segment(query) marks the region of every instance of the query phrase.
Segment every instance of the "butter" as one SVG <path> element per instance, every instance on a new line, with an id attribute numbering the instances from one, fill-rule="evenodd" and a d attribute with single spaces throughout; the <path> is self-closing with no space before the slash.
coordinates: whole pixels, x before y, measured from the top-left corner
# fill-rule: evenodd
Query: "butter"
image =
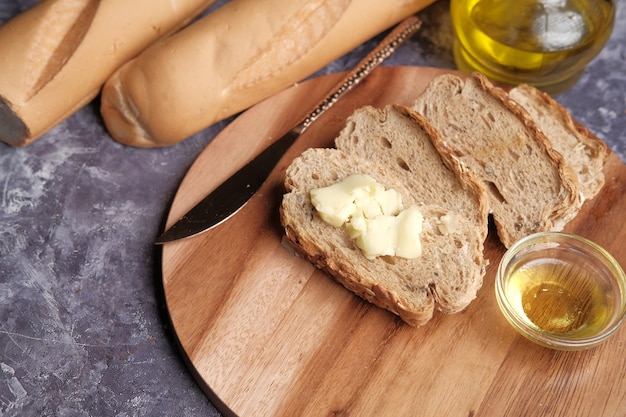
<path id="1" fill-rule="evenodd" d="M 395 244 L 396 250 L 395 255 L 404 258 L 415 258 L 421 256 L 422 252 L 420 237 L 424 219 L 421 212 L 417 206 L 413 206 L 400 212 L 396 219 L 396 227 L 397 235 Z"/>
<path id="2" fill-rule="evenodd" d="M 367 258 L 372 259 L 379 256 L 396 256 L 406 258 L 415 258 L 421 256 L 421 247 L 420 236 L 423 220 L 422 214 L 415 205 L 399 212 L 397 216 L 380 215 L 371 219 L 364 217 L 353 217 L 346 225 L 349 235 L 355 240 L 356 244 L 363 252 Z"/>
<path id="3" fill-rule="evenodd" d="M 402 206 L 401 196 L 394 190 L 386 190 L 371 177 L 363 174 L 355 174 L 347 177 L 341 181 L 327 187 L 310 190 L 310 195 L 312 203 L 323 220 L 336 227 L 340 227 L 354 215 L 372 218 L 382 214 L 395 216 Z"/>
<path id="4" fill-rule="evenodd" d="M 414 258 L 421 255 L 421 243 L 419 237 L 422 230 L 423 217 L 418 207 L 414 206 L 407 209 L 403 208 L 401 195 L 392 189 L 386 190 L 372 178 L 363 174 L 356 174 L 330 186 L 312 190 L 310 194 L 312 203 L 320 217 L 326 222 L 333 226 L 338 227 L 344 226 L 347 232 L 368 259 L 372 259 L 379 256 L 397 256 L 407 258 Z"/>
<path id="5" fill-rule="evenodd" d="M 459 225 L 459 214 L 455 213 L 448 213 L 440 217 L 438 224 L 438 228 L 441 234 L 445 235 L 453 233 L 458 229 Z"/>

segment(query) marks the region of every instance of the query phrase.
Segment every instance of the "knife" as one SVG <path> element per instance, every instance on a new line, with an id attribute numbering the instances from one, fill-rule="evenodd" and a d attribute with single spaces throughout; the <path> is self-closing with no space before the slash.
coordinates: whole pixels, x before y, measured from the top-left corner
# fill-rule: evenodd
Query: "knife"
<path id="1" fill-rule="evenodd" d="M 416 16 L 410 16 L 397 25 L 379 44 L 336 84 L 324 98 L 288 132 L 254 158 L 197 204 L 164 233 L 156 239 L 155 244 L 161 244 L 197 235 L 218 225 L 230 218 L 247 203 L 263 184 L 281 158 L 302 133 L 319 117 L 330 108 L 347 92 L 353 88 L 368 75 L 419 29 L 421 22 Z"/>

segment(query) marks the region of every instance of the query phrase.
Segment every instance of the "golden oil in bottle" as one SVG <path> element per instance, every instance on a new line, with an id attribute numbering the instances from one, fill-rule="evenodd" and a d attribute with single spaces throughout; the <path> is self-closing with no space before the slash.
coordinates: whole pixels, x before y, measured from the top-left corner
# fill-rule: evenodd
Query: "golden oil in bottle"
<path id="1" fill-rule="evenodd" d="M 583 337 L 594 334 L 611 320 L 617 306 L 611 295 L 611 277 L 599 277 L 595 275 L 602 272 L 586 265 L 578 265 L 555 259 L 538 258 L 511 271 L 506 291 L 510 293 L 510 299 L 517 300 L 514 306 L 519 316 L 525 318 L 531 326 L 546 332 L 564 334 L 571 334 L 575 337 Z"/>
<path id="2" fill-rule="evenodd" d="M 492 79 L 511 84 L 528 83 L 551 93 L 558 93 L 568 88 L 577 81 L 586 66 L 603 48 L 613 30 L 615 15 L 615 0 L 451 0 L 451 18 L 455 33 L 454 53 L 457 66 L 464 71 L 480 71 Z"/>

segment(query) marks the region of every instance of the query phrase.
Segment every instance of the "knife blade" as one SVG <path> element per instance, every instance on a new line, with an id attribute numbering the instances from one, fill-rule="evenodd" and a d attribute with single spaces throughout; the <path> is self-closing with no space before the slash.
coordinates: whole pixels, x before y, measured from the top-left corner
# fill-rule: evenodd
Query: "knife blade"
<path id="1" fill-rule="evenodd" d="M 365 57 L 334 86 L 326 96 L 289 131 L 254 158 L 204 198 L 154 241 L 157 245 L 194 236 L 211 229 L 227 220 L 240 210 L 254 195 L 267 179 L 278 162 L 300 135 L 318 118 L 344 95 L 370 74 L 378 66 L 419 29 L 421 22 L 416 16 L 410 16 L 399 24 Z"/>

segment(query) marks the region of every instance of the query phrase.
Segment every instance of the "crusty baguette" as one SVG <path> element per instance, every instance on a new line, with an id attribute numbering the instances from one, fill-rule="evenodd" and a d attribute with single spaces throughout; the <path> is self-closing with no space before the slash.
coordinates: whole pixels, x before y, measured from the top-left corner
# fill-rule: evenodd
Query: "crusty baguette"
<path id="1" fill-rule="evenodd" d="M 493 86 L 482 74 L 474 73 L 465 82 L 455 75 L 443 75 L 432 81 L 424 93 L 415 101 L 414 108 L 428 119 L 431 124 L 438 130 L 453 153 L 484 182 L 490 198 L 491 209 L 500 239 L 506 247 L 528 234 L 548 230 L 561 230 L 579 211 L 582 201 L 576 175 L 558 152 L 554 151 L 549 141 L 521 106 L 510 98 L 505 91 Z"/>
<path id="2" fill-rule="evenodd" d="M 168 0 L 44 0 L 0 26 L 0 50 L 2 54 L 2 64 L 0 68 L 0 140 L 14 146 L 23 146 L 29 144 L 97 96 L 103 84 L 117 68 L 137 54 L 155 40 L 178 29 L 207 8 L 215 0 L 179 0 L 175 2 Z"/>
<path id="3" fill-rule="evenodd" d="M 435 0 L 233 0 L 166 40 L 154 45 L 116 72 L 106 84 L 102 92 L 101 111 L 111 136 L 121 143 L 141 147 L 157 147 L 175 144 L 218 121 L 235 114 L 301 80 L 375 35 L 429 4 Z"/>
<path id="4" fill-rule="evenodd" d="M 581 191 L 585 200 L 593 198 L 601 189 L 605 183 L 603 169 L 608 153 L 606 144 L 586 129 L 576 124 L 567 110 L 547 94 L 529 85 L 521 85 L 512 89 L 509 93 L 510 97 L 522 105 L 531 116 L 550 141 L 555 150 L 562 154 L 569 165 L 573 168 L 577 175 Z"/>
<path id="5" fill-rule="evenodd" d="M 449 210 L 453 210 L 461 213 L 476 226 L 478 235 L 486 238 L 488 230 L 489 200 L 482 182 L 445 148 L 440 136 L 423 117 L 408 107 L 399 105 L 388 105 L 382 109 L 366 106 L 356 110 L 347 120 L 346 126 L 335 140 L 337 149 L 383 164 L 399 176 L 417 199 L 426 204 L 435 204 Z"/>
<path id="6" fill-rule="evenodd" d="M 405 208 L 418 203 L 400 179 L 384 166 L 335 149 L 309 149 L 293 161 L 286 172 L 285 185 L 287 192 L 283 197 L 280 209 L 281 221 L 285 229 L 286 237 L 297 252 L 356 294 L 374 304 L 395 313 L 410 325 L 419 326 L 431 319 L 435 306 L 447 313 L 456 313 L 467 307 L 481 286 L 487 263 L 483 256 L 483 240 L 476 232 L 476 227 L 460 216 L 457 229 L 445 235 L 440 230 L 440 218 L 449 211 L 433 205 L 422 205 L 420 209 L 425 219 L 420 237 L 423 252 L 421 256 L 414 259 L 381 257 L 369 259 L 356 247 L 343 228 L 332 226 L 325 222 L 315 213 L 309 194 L 311 189 L 328 186 L 352 174 L 366 173 L 386 188 L 392 188 L 401 193 Z"/>

